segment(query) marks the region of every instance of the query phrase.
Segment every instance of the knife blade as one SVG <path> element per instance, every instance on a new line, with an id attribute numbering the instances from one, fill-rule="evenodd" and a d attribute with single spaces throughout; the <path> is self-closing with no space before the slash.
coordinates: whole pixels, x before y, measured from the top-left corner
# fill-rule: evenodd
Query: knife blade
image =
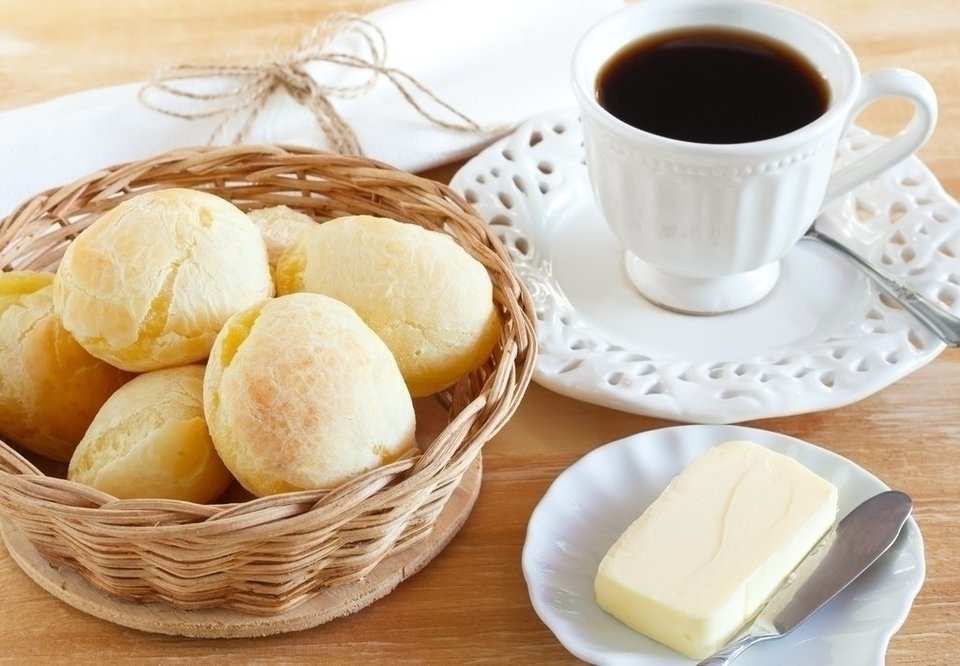
<path id="1" fill-rule="evenodd" d="M 758 642 L 781 637 L 793 630 L 821 608 L 874 563 L 895 541 L 912 509 L 912 499 L 901 491 L 886 491 L 872 497 L 862 503 L 843 518 L 837 525 L 800 563 L 763 607 L 745 635 L 701 662 L 697 666 L 721 666 L 728 663 L 748 647 Z"/>

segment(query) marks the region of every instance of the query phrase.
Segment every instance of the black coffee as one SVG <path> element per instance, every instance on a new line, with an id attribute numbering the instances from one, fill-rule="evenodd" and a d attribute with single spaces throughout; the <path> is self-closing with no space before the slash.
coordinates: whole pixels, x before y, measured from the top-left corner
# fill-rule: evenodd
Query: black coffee
<path id="1" fill-rule="evenodd" d="M 784 135 L 813 121 L 826 111 L 829 101 L 829 89 L 823 76 L 800 54 L 787 45 L 754 33 L 730 29 L 706 27 L 667 32 L 632 43 L 617 53 L 604 65 L 597 79 L 597 101 L 613 115 L 634 127 L 665 137 L 699 143 L 724 144 L 756 141 Z"/>

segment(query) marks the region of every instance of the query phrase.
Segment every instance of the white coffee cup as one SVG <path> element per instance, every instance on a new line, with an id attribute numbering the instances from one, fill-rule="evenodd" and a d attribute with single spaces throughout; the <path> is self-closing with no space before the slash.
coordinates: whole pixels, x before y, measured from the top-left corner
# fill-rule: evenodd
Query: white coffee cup
<path id="1" fill-rule="evenodd" d="M 644 0 L 612 13 L 588 30 L 574 50 L 572 77 L 583 123 L 586 160 L 591 183 L 605 219 L 626 250 L 627 273 L 636 288 L 652 302 L 679 311 L 700 314 L 720 313 L 748 306 L 770 293 L 779 275 L 779 260 L 796 244 L 825 204 L 914 153 L 930 136 L 937 120 L 937 100 L 931 85 L 919 75 L 902 69 L 879 70 L 861 77 L 857 60 L 848 45 L 827 27 L 795 11 L 756 0 Z M 626 45 L 657 33 L 699 26 L 725 27 L 764 34 L 797 50 L 826 78 L 830 97 L 826 112 L 811 123 L 785 135 L 748 143 L 714 144 L 686 142 L 652 134 L 624 123 L 597 102 L 597 77 L 606 62 Z M 906 96 L 916 108 L 906 128 L 881 147 L 847 166 L 834 170 L 835 151 L 844 131 L 863 107 L 884 96 Z"/>

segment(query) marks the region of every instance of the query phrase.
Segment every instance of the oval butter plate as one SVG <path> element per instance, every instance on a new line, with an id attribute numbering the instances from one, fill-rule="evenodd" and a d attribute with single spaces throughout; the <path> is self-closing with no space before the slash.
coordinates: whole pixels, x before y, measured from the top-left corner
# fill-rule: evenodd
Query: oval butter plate
<path id="1" fill-rule="evenodd" d="M 560 641 L 572 654 L 591 663 L 646 666 L 685 666 L 694 662 L 631 630 L 600 609 L 594 600 L 593 583 L 601 558 L 628 525 L 639 516 L 681 470 L 707 448 L 731 440 L 748 440 L 793 458 L 838 487 L 841 517 L 873 494 L 889 489 L 882 481 L 844 457 L 800 440 L 764 430 L 733 426 L 691 425 L 648 431 L 607 444 L 584 456 L 556 479 L 531 515 L 522 556 L 523 570 L 534 610 Z M 921 533 L 911 517 L 893 547 L 871 568 L 798 629 L 783 638 L 751 648 L 737 660 L 738 666 L 810 666 L 883 665 L 888 641 L 904 621 L 924 579 L 925 566 Z"/>

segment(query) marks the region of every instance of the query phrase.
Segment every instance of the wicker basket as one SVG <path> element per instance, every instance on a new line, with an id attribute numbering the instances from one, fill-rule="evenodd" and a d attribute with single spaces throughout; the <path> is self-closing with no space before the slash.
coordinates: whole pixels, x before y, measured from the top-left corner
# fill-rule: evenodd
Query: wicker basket
<path id="1" fill-rule="evenodd" d="M 447 425 L 420 457 L 381 467 L 332 491 L 302 491 L 231 504 L 202 505 L 170 500 L 121 500 L 65 479 L 46 475 L 7 444 L 0 441 L 0 511 L 49 562 L 73 568 L 98 589 L 128 599 L 166 602 L 180 609 L 226 608 L 269 617 L 290 611 L 329 587 L 358 581 L 383 559 L 427 537 L 439 513 L 482 447 L 513 414 L 530 380 L 536 351 L 533 307 L 499 242 L 462 198 L 445 186 L 365 159 L 334 156 L 299 147 L 245 147 L 178 150 L 152 159 L 113 167 L 30 199 L 0 223 L 0 269 L 54 270 L 70 240 L 103 212 L 139 192 L 173 186 L 193 188 L 220 195 L 246 210 L 284 204 L 322 220 L 351 213 L 391 217 L 448 233 L 488 269 L 504 325 L 500 342 L 486 364 L 437 397 L 448 415 Z"/>

